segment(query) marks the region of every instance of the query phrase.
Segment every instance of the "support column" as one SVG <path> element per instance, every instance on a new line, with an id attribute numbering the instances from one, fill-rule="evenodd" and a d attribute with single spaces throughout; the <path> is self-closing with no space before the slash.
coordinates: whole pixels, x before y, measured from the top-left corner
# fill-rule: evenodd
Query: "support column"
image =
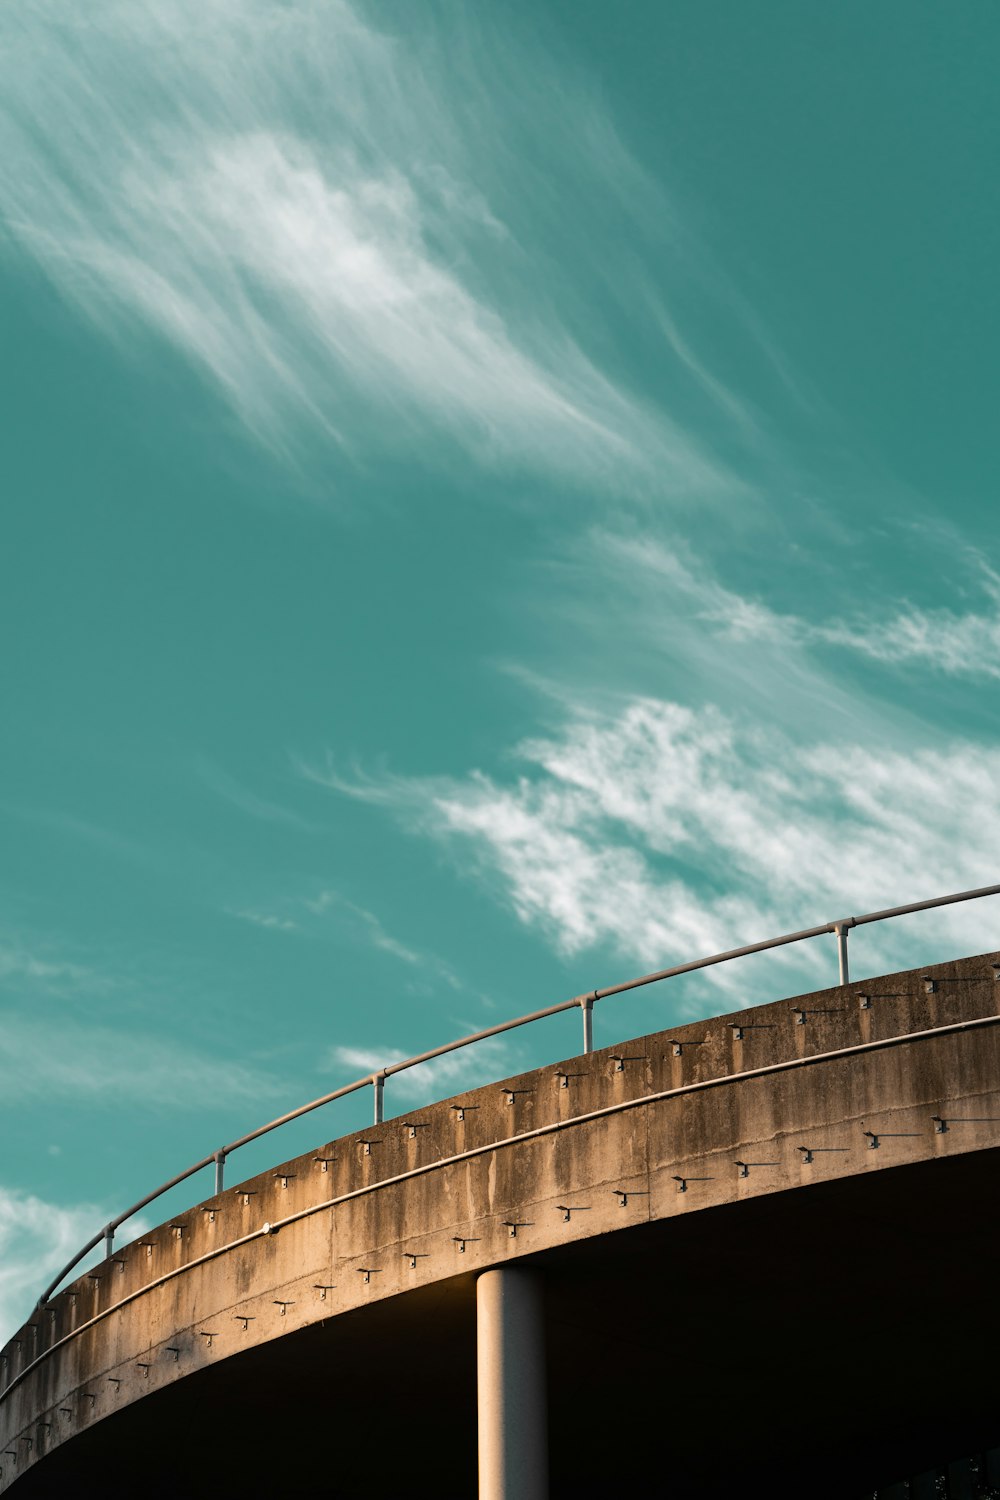
<path id="1" fill-rule="evenodd" d="M 485 1271 L 477 1280 L 478 1430 L 479 1434 L 479 1500 L 548 1500 L 548 1434 L 542 1286 L 538 1273 L 524 1266 Z"/>

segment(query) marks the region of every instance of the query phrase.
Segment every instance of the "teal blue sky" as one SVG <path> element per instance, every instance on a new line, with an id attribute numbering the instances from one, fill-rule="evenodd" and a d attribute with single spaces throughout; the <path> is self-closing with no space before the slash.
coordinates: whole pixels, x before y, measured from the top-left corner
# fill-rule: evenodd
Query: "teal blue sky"
<path id="1" fill-rule="evenodd" d="M 3 460 L 0 956 L 0 1320 L 24 1317 L 49 1268 L 151 1185 L 243 1131 L 378 1064 L 612 980 L 804 925 L 997 880 L 1000 575 L 996 497 L 1000 14 L 991 2 L 668 0 L 348 5 L 340 0 L 23 0 L 0 19 L 0 312 Z M 828 944 L 607 1003 L 597 1014 L 598 1041 L 816 986 L 835 976 Z M 985 903 L 855 936 L 857 973 L 995 948 L 995 908 Z M 392 1110 L 578 1049 L 572 1016 L 389 1085 Z M 243 1162 L 247 1171 L 357 1125 L 368 1099 L 338 1107 Z"/>

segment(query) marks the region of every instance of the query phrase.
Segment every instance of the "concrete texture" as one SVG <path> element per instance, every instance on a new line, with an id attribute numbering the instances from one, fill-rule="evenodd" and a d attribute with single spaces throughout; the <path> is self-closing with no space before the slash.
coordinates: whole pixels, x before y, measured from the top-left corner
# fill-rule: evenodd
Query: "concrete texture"
<path id="1" fill-rule="evenodd" d="M 282 1494 L 475 1494 L 475 1272 L 520 1262 L 538 1270 L 546 1290 L 552 1493 L 727 1493 L 735 1474 L 765 1473 L 769 1493 L 851 1493 L 996 1441 L 1000 1417 L 969 1375 L 997 1320 L 988 1274 L 997 1225 L 992 1176 L 1000 1149 L 1000 1024 L 1000 989 L 990 955 L 880 978 L 652 1035 L 474 1091 L 341 1139 L 225 1192 L 148 1234 L 60 1294 L 5 1348 L 0 1409 L 0 1487 L 21 1495 L 88 1494 L 126 1477 L 149 1494 L 241 1494 L 252 1472 Z"/>

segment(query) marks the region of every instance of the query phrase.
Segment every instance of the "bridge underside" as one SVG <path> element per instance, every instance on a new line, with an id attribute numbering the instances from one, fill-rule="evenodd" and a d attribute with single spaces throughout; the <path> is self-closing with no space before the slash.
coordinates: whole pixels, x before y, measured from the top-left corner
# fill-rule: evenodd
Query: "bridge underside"
<path id="1" fill-rule="evenodd" d="M 638 1227 L 541 1254 L 534 1263 L 544 1276 L 550 1397 L 551 1495 L 559 1498 L 618 1494 L 726 1496 L 746 1492 L 843 1500 L 1000 1442 L 1000 1412 L 993 1366 L 1000 1327 L 995 1281 L 998 1150 L 988 1150 L 802 1188 Z M 255 1492 L 312 1497 L 473 1497 L 476 1492 L 475 1286 L 472 1276 L 459 1276 L 317 1325 L 224 1361 L 122 1411 L 61 1446 L 14 1485 L 19 1500 L 40 1496 L 106 1497 L 109 1491 L 220 1500 Z"/>

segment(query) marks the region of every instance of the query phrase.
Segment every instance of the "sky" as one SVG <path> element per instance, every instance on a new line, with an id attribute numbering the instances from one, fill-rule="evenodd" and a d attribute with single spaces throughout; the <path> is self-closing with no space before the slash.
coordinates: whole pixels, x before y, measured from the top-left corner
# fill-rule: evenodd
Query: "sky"
<path id="1" fill-rule="evenodd" d="M 1000 868 L 1000 539 L 996 505 L 1000 14 L 992 0 L 765 0 L 507 0 L 504 6 L 404 0 L 21 0 L 0 12 L 0 327 L 3 449 L 0 617 L 0 1332 L 23 1321 L 48 1277 L 111 1216 L 225 1141 L 398 1057 L 632 975 L 840 917 L 996 882 Z M 831 938 L 601 1003 L 594 1014 L 597 1045 L 835 982 Z M 579 1017 L 571 1013 L 389 1081 L 387 1113 L 579 1051 Z M 997 948 L 993 900 L 855 933 L 851 971 L 860 976 Z M 371 1095 L 345 1100 L 230 1160 L 231 1182 L 364 1123 Z M 148 1211 L 150 1224 L 212 1192 L 206 1175 Z"/>

